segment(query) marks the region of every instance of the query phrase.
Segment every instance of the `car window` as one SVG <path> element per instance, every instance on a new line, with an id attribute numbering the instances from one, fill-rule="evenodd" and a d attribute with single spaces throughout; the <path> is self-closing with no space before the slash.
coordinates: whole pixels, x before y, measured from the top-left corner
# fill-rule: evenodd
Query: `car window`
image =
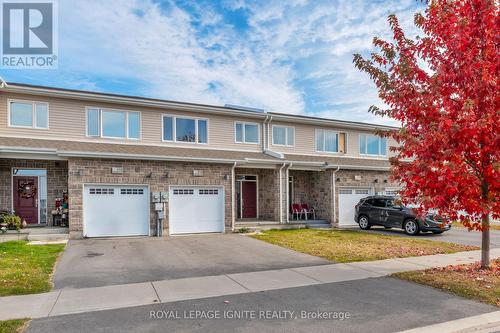
<path id="1" fill-rule="evenodd" d="M 385 202 L 385 200 L 383 199 L 376 199 L 372 200 L 374 201 L 372 205 L 376 207 L 384 207 L 384 208 L 386 207 Z"/>
<path id="2" fill-rule="evenodd" d="M 373 205 L 374 201 L 373 199 L 368 199 L 364 201 L 364 204 L 369 205 Z"/>
<path id="3" fill-rule="evenodd" d="M 390 199 L 389 198 L 386 202 L 386 206 L 390 208 L 396 206 L 398 206 L 395 201 L 396 200 Z"/>

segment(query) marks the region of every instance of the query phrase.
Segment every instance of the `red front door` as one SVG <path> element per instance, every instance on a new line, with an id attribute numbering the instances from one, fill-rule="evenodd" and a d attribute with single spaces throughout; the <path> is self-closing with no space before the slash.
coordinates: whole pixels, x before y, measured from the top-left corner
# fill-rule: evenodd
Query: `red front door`
<path id="1" fill-rule="evenodd" d="M 246 181 L 242 181 L 242 218 L 257 218 L 257 193 L 256 182 Z"/>
<path id="2" fill-rule="evenodd" d="M 13 201 L 15 213 L 25 220 L 29 224 L 38 224 L 38 177 L 34 176 L 13 176 Z"/>

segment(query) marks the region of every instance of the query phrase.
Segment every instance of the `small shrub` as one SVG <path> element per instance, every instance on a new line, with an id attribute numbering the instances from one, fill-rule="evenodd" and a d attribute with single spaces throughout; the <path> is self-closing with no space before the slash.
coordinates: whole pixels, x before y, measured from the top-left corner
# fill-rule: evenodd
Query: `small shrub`
<path id="1" fill-rule="evenodd" d="M 15 215 L 16 214 L 2 214 L 0 217 L 0 224 L 6 225 L 7 228 L 11 230 L 20 230 L 22 225 L 21 219 L 20 217 Z"/>
<path id="2" fill-rule="evenodd" d="M 250 231 L 250 229 L 245 227 L 243 228 L 241 228 L 237 231 L 240 233 L 249 233 Z"/>

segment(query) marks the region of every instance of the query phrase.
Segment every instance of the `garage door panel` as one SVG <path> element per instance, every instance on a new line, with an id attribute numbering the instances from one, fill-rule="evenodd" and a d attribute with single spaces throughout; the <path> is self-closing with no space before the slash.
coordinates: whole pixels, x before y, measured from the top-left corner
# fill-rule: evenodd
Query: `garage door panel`
<path id="1" fill-rule="evenodd" d="M 339 226 L 358 226 L 354 219 L 355 213 L 355 206 L 361 199 L 366 197 L 370 195 L 372 189 L 366 188 L 348 188 L 344 189 L 339 189 Z"/>
<path id="2" fill-rule="evenodd" d="M 146 186 L 108 185 L 84 185 L 84 192 L 83 204 L 84 212 L 84 228 L 85 236 L 90 237 L 123 236 L 149 235 L 149 213 L 150 209 L 149 200 L 149 192 Z"/>
<path id="3" fill-rule="evenodd" d="M 213 187 L 195 187 L 191 188 L 175 187 L 170 188 L 169 209 L 169 220 L 170 234 L 200 233 L 215 232 L 224 232 L 224 193 L 223 188 Z"/>

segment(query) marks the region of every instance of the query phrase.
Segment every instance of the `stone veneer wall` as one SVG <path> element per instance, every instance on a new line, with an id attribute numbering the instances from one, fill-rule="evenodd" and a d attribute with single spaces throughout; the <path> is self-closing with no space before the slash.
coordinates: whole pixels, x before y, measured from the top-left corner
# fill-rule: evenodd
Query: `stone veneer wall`
<path id="1" fill-rule="evenodd" d="M 0 159 L 0 210 L 6 209 L 11 211 L 12 207 L 12 176 L 11 178 L 12 168 L 39 169 L 47 169 L 47 220 L 48 224 L 52 223 L 51 211 L 55 208 L 55 198 L 62 198 L 63 192 L 68 189 L 68 166 L 67 161 L 25 160 L 27 159 Z"/>
<path id="2" fill-rule="evenodd" d="M 257 175 L 258 183 L 258 220 L 279 221 L 279 169 L 260 169 L 240 168 L 236 168 L 235 172 L 236 176 L 241 175 Z"/>
<path id="3" fill-rule="evenodd" d="M 69 175 L 70 223 L 70 237 L 77 238 L 82 237 L 83 227 L 83 208 L 82 204 L 83 194 L 83 184 L 89 183 L 149 185 L 151 192 L 160 191 L 168 191 L 168 185 L 201 185 L 224 186 L 225 196 L 225 220 L 226 232 L 231 231 L 232 214 L 231 205 L 231 171 L 232 165 L 224 164 L 193 163 L 183 162 L 157 161 L 127 160 L 93 159 L 72 158 L 68 161 Z M 155 234 L 156 226 L 155 215 L 151 205 L 151 233 Z M 123 167 L 123 174 L 111 174 L 111 167 Z M 168 229 L 168 205 L 166 205 L 164 229 Z M 204 176 L 200 177 L 193 176 L 193 170 L 202 170 Z M 164 235 L 168 235 L 168 230 L 164 230 Z M 153 174 L 150 178 L 146 177 L 149 173 Z M 168 171 L 168 178 L 164 176 Z"/>
<path id="4" fill-rule="evenodd" d="M 293 194 L 293 203 L 303 204 L 305 203 L 315 208 L 316 210 L 316 218 L 326 220 L 330 222 L 333 220 L 333 215 L 332 198 L 333 194 L 332 189 L 332 170 L 320 171 L 312 171 L 290 170 L 288 175 L 293 176 L 294 189 Z"/>
<path id="5" fill-rule="evenodd" d="M 401 185 L 390 180 L 390 172 L 386 171 L 350 170 L 340 170 L 335 174 L 336 182 L 335 207 L 338 207 L 339 203 L 339 189 L 346 187 L 356 188 L 361 187 L 372 189 L 373 194 L 381 194 L 386 188 L 393 187 L 391 188 L 398 187 Z M 336 209 L 335 214 L 334 225 L 338 227 L 338 217 L 339 219 L 338 209 Z M 355 180 L 355 176 L 360 176 L 361 180 Z"/>

